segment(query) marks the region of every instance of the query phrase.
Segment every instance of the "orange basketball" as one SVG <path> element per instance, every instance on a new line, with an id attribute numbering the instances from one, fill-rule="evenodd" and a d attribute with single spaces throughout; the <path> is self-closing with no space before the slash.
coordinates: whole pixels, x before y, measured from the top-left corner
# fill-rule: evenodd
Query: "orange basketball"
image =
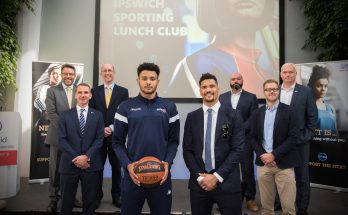
<path id="1" fill-rule="evenodd" d="M 151 156 L 148 156 L 141 158 L 135 166 L 134 171 L 137 176 L 138 176 L 138 180 L 140 181 L 141 186 L 149 188 L 149 187 L 153 187 L 159 184 L 161 180 L 164 175 L 165 171 L 163 163 L 158 159 L 155 157 Z"/>

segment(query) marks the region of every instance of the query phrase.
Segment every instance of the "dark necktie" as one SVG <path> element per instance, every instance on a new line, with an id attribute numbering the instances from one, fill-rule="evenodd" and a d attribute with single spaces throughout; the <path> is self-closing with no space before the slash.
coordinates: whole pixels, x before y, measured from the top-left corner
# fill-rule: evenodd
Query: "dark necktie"
<path id="1" fill-rule="evenodd" d="M 86 109 L 81 109 L 80 112 L 80 121 L 79 119 L 80 124 L 81 134 L 83 135 L 85 132 L 85 118 L 83 113 L 85 110 Z"/>
<path id="2" fill-rule="evenodd" d="M 208 113 L 206 129 L 205 142 L 205 168 L 207 172 L 209 172 L 213 169 L 212 166 L 212 159 L 211 154 L 212 156 L 211 147 L 211 139 L 212 115 L 212 109 L 208 109 L 207 111 Z"/>

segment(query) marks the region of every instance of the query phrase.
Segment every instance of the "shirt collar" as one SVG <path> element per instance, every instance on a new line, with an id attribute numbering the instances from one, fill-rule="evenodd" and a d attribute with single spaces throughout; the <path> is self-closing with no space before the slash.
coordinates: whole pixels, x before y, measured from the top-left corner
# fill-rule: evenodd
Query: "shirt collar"
<path id="1" fill-rule="evenodd" d="M 241 94 L 243 90 L 242 88 L 239 92 L 235 93 L 234 94 L 232 90 L 231 89 L 231 94 L 235 96 L 237 95 L 241 95 Z"/>
<path id="2" fill-rule="evenodd" d="M 221 105 L 222 104 L 218 101 L 216 104 L 211 107 L 209 107 L 204 104 L 203 105 L 203 111 L 206 112 L 207 112 L 208 109 L 212 109 L 213 111 L 217 113 Z"/>
<path id="3" fill-rule="evenodd" d="M 111 91 L 112 91 L 115 85 L 115 83 L 113 83 L 109 85 L 104 84 L 104 85 L 105 90 L 108 86 L 109 87 Z"/>
<path id="4" fill-rule="evenodd" d="M 272 111 L 277 109 L 279 105 L 279 98 L 274 105 L 273 104 L 272 108 L 269 108 L 267 105 L 266 103 L 266 109 Z"/>
<path id="5" fill-rule="evenodd" d="M 78 105 L 76 105 L 77 112 L 80 113 L 80 110 L 83 109 L 87 112 L 85 113 L 88 113 L 88 104 L 86 107 L 82 108 Z"/>
<path id="6" fill-rule="evenodd" d="M 67 86 L 62 82 L 63 89 L 66 90 L 67 87 L 71 87 L 69 88 L 73 89 L 73 84 L 69 86 Z"/>
<path id="7" fill-rule="evenodd" d="M 288 89 L 284 88 L 283 84 L 281 85 L 281 89 L 286 91 L 290 91 L 294 90 L 296 83 L 295 81 L 294 84 L 289 88 Z"/>

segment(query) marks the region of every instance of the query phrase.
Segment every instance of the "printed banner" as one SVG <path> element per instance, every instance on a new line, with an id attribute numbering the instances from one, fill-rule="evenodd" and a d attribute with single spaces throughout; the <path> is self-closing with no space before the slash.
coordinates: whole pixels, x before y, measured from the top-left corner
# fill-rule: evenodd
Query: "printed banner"
<path id="1" fill-rule="evenodd" d="M 347 83 L 348 77 L 348 61 L 338 61 L 334 62 L 322 62 L 296 65 L 298 72 L 302 78 L 302 84 L 312 88 L 315 97 L 318 110 L 318 118 L 315 136 L 311 142 L 310 149 L 310 159 L 309 163 L 310 171 L 310 179 L 311 183 L 319 184 L 337 187 L 348 188 L 348 147 L 347 143 L 348 137 L 348 96 L 347 98 L 348 87 Z"/>
<path id="2" fill-rule="evenodd" d="M 49 62 L 32 62 L 32 82 L 33 87 L 32 94 L 33 92 L 32 115 L 32 134 L 31 149 L 30 170 L 29 179 L 32 183 L 36 180 L 48 179 L 49 175 L 49 146 L 44 143 L 45 138 L 47 134 L 48 126 L 48 121 L 46 111 L 46 107 L 45 102 L 47 89 L 52 86 L 60 85 L 61 79 L 61 66 L 65 63 Z M 77 84 L 81 82 L 83 77 L 83 64 L 69 63 L 75 66 L 76 70 L 76 78 L 73 84 Z"/>

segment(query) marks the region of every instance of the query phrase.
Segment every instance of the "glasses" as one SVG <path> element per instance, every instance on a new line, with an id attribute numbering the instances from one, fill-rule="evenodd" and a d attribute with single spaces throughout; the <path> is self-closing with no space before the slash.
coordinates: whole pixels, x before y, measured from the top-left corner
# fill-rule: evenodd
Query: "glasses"
<path id="1" fill-rule="evenodd" d="M 75 73 L 62 73 L 62 76 L 75 76 Z"/>
<path id="2" fill-rule="evenodd" d="M 269 92 L 276 92 L 280 89 L 278 88 L 265 88 L 264 91 Z"/>

